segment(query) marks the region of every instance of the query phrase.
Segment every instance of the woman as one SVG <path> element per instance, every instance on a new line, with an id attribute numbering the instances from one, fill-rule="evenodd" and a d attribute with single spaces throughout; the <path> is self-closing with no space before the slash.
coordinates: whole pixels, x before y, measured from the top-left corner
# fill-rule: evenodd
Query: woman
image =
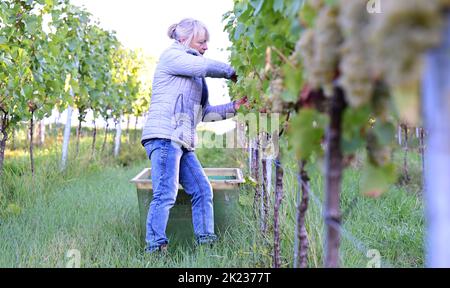
<path id="1" fill-rule="evenodd" d="M 153 198 L 148 212 L 146 238 L 147 245 L 146 252 L 152 252 L 166 249 L 168 242 L 165 232 L 169 216 L 169 210 L 175 204 L 179 183 L 183 186 L 184 190 L 191 196 L 194 232 L 197 244 L 213 243 L 217 238 L 214 232 L 213 199 L 212 188 L 194 151 L 197 142 L 196 127 L 200 121 L 218 121 L 233 117 L 240 105 L 248 103 L 245 98 L 222 105 L 210 106 L 208 99 L 208 91 L 204 77 L 225 78 L 236 82 L 237 78 L 234 69 L 227 64 L 202 57 L 208 48 L 209 33 L 205 26 L 199 21 L 192 19 L 184 19 L 179 23 L 171 26 L 168 31 L 168 36 L 175 41 L 161 56 L 155 71 L 153 82 L 151 103 L 148 116 L 143 130 L 142 143 L 151 162 L 152 172 Z"/>

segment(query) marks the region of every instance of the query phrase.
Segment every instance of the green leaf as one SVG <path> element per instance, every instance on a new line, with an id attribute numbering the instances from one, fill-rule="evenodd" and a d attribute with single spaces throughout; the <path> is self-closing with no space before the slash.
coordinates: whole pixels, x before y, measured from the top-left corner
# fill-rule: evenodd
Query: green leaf
<path id="1" fill-rule="evenodd" d="M 13 66 L 13 63 L 9 57 L 7 58 L 1 55 L 0 56 L 0 61 L 4 63 L 9 66 Z M 8 54 L 7 56 L 9 56 Z"/>
<path id="2" fill-rule="evenodd" d="M 31 99 L 33 95 L 32 96 L 33 92 L 33 87 L 30 85 L 25 85 L 23 88 L 24 93 L 24 97 L 25 95 L 27 99 Z"/>
<path id="3" fill-rule="evenodd" d="M 237 3 L 236 2 L 235 9 L 235 15 L 238 19 L 239 18 L 244 14 L 250 10 L 248 6 L 248 2 L 246 1 L 241 1 Z M 240 20 L 246 20 L 241 18 Z"/>
<path id="4" fill-rule="evenodd" d="M 262 8 L 264 4 L 265 0 L 250 0 L 250 4 L 255 10 L 253 14 L 253 16 L 254 16 L 258 15 Z"/>
<path id="5" fill-rule="evenodd" d="M 392 184 L 394 184 L 397 179 L 397 174 L 396 167 L 392 162 L 382 167 L 378 167 L 371 165 L 369 162 L 363 171 L 360 186 L 360 190 L 362 194 L 366 196 L 375 198 L 380 196 L 387 191 Z"/>
<path id="6" fill-rule="evenodd" d="M 273 6 L 273 10 L 276 12 L 281 12 L 283 10 L 284 6 L 284 0 L 275 0 Z"/>
<path id="7" fill-rule="evenodd" d="M 236 41 L 240 39 L 242 32 L 243 34 L 246 30 L 246 28 L 244 24 L 240 23 L 239 23 L 236 28 L 234 36 L 234 40 Z"/>
<path id="8" fill-rule="evenodd" d="M 401 121 L 411 126 L 418 126 L 420 121 L 420 85 L 419 81 L 414 83 L 408 83 L 404 85 L 398 86 L 393 88 L 392 93 L 393 99 L 399 116 Z"/>
<path id="9" fill-rule="evenodd" d="M 303 85 L 303 73 L 302 69 L 295 68 L 287 64 L 283 66 L 283 70 L 285 77 L 284 81 L 286 89 L 282 94 L 282 99 L 286 102 L 291 102 L 295 103 L 299 96 L 300 90 Z"/>
<path id="10" fill-rule="evenodd" d="M 54 0 L 45 0 L 45 5 L 47 5 L 50 9 L 53 8 L 54 4 Z"/>
<path id="11" fill-rule="evenodd" d="M 314 154 L 322 155 L 323 151 L 321 145 L 325 132 L 325 127 L 328 120 L 328 117 L 312 109 L 302 109 L 299 114 L 294 117 L 288 131 L 289 142 L 290 146 L 294 147 L 296 154 L 299 159 L 306 160 Z"/>
<path id="12" fill-rule="evenodd" d="M 365 143 L 366 133 L 367 135 L 367 129 L 369 129 L 370 108 L 366 105 L 356 109 L 346 109 L 344 113 L 343 120 L 342 129 L 343 133 L 342 138 L 343 148 L 344 152 L 350 154 L 363 147 Z"/>
<path id="13" fill-rule="evenodd" d="M 315 20 L 317 17 L 317 11 L 310 6 L 312 5 L 307 4 L 305 5 L 304 5 L 300 12 L 300 17 L 302 20 L 302 22 L 307 23 L 308 28 L 309 27 L 313 27 L 314 25 Z"/>
<path id="14" fill-rule="evenodd" d="M 390 145 L 395 137 L 396 129 L 392 123 L 386 122 L 376 121 L 373 128 L 374 130 L 374 134 L 375 134 L 380 145 Z"/>
<path id="15" fill-rule="evenodd" d="M 298 14 L 301 10 L 301 9 L 304 4 L 305 0 L 295 0 L 291 1 L 291 4 L 287 10 L 286 8 L 287 16 L 288 16 L 292 17 L 298 15 Z"/>
<path id="16" fill-rule="evenodd" d="M 26 31 L 32 35 L 36 34 L 39 27 L 39 20 L 37 16 L 35 15 L 31 15 L 25 19 L 25 23 Z"/>
<path id="17" fill-rule="evenodd" d="M 360 137 L 355 137 L 351 138 L 343 138 L 342 141 L 342 149 L 345 155 L 346 154 L 352 154 L 361 149 L 365 146 L 366 142 L 364 138 Z"/>

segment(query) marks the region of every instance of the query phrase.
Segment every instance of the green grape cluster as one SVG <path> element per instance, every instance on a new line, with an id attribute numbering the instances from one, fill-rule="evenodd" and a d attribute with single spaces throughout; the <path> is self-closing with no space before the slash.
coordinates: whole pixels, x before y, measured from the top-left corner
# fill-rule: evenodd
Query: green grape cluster
<path id="1" fill-rule="evenodd" d="M 270 99 L 271 109 L 270 109 L 272 113 L 282 113 L 283 111 L 283 102 L 281 96 L 284 90 L 284 83 L 283 79 L 280 75 L 276 75 L 272 81 L 271 79 L 270 85 L 270 89 L 271 95 Z"/>
<path id="2" fill-rule="evenodd" d="M 443 1 L 439 0 L 422 1 L 418 0 L 397 0 L 383 2 L 383 13 L 372 15 L 372 37 L 371 42 L 375 50 L 376 64 L 376 72 L 388 84 L 401 121 L 410 125 L 419 125 L 420 105 L 420 82 L 422 71 L 422 56 L 425 51 L 437 45 L 440 41 L 442 22 Z"/>
<path id="3" fill-rule="evenodd" d="M 324 0 L 309 0 L 307 1 L 308 5 L 309 5 L 316 10 L 319 10 L 324 7 L 325 3 L 324 4 Z"/>
<path id="4" fill-rule="evenodd" d="M 288 59 L 292 65 L 298 67 L 299 65 L 299 63 L 302 57 L 301 52 L 302 50 L 301 43 L 302 45 L 301 40 L 300 38 L 296 43 L 295 48 L 291 55 L 290 55 Z"/>
<path id="5" fill-rule="evenodd" d="M 314 60 L 314 51 L 315 53 L 314 41 L 315 35 L 314 30 L 308 28 L 302 35 L 298 42 L 300 48 L 300 52 L 302 59 L 303 65 L 305 70 L 308 75 L 310 85 L 316 88 L 319 84 L 318 82 L 314 82 L 311 73 L 314 69 L 315 65 Z"/>
<path id="6" fill-rule="evenodd" d="M 373 15 L 372 23 L 373 34 L 372 43 L 375 48 L 376 55 L 379 65 L 379 73 L 387 80 L 391 87 L 409 86 L 416 82 L 420 79 L 421 68 L 420 57 L 423 52 L 439 43 L 440 39 L 441 17 L 440 0 L 398 0 L 383 2 L 383 13 Z"/>
<path id="7" fill-rule="evenodd" d="M 360 107 L 370 101 L 373 91 L 372 73 L 369 60 L 370 48 L 367 42 L 367 31 L 369 24 L 368 14 L 366 11 L 366 5 L 365 1 L 357 0 L 342 0 L 340 3 L 341 6 L 339 18 L 339 23 L 344 37 L 344 41 L 341 47 L 341 58 L 339 67 L 340 73 L 340 84 L 344 90 L 347 103 L 354 108 Z"/>
<path id="8" fill-rule="evenodd" d="M 389 111 L 389 103 L 386 99 L 386 93 L 380 96 L 376 95 L 378 90 L 374 87 L 377 83 L 384 82 L 388 85 L 391 96 L 402 120 L 413 125 L 418 124 L 420 102 L 419 97 L 419 87 L 422 70 L 421 63 L 422 56 L 425 51 L 439 43 L 442 27 L 443 11 L 450 6 L 448 0 L 400 0 L 383 2 L 382 13 L 375 13 L 371 14 L 367 12 L 367 1 L 359 0 L 342 0 L 334 4 L 323 4 L 323 1 L 309 1 L 309 6 L 319 11 L 313 28 L 304 31 L 298 44 L 304 68 L 310 85 L 315 90 L 322 88 L 326 97 L 332 95 L 335 77 L 339 75 L 338 84 L 344 89 L 346 100 L 351 108 L 358 108 L 372 101 L 376 103 L 378 111 Z M 386 119 L 386 112 L 380 112 L 380 116 Z"/>
<path id="9" fill-rule="evenodd" d="M 335 48 L 340 46 L 342 41 L 341 32 L 338 23 L 338 6 L 327 6 L 320 10 L 316 23 L 315 29 L 306 30 L 301 37 L 298 44 L 309 83 L 315 90 L 323 88 L 324 93 L 327 97 L 331 97 L 333 93 L 333 82 L 335 79 L 338 68 L 339 56 L 339 51 Z"/>
<path id="10" fill-rule="evenodd" d="M 318 83 L 324 89 L 324 93 L 327 97 L 331 97 L 333 93 L 333 82 L 335 78 L 339 61 L 339 51 L 335 48 L 340 46 L 342 41 L 341 32 L 338 21 L 338 16 L 339 12 L 337 6 L 327 6 L 320 11 L 317 20 L 314 41 L 315 39 L 314 48 L 315 46 L 314 65 L 311 75 L 314 83 Z"/>

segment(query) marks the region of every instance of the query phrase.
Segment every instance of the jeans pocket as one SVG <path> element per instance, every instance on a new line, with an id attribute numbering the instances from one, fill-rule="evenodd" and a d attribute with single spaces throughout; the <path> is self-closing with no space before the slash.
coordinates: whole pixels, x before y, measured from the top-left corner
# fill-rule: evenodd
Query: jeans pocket
<path id="1" fill-rule="evenodd" d="M 152 143 L 153 141 L 152 140 L 148 141 L 145 145 L 144 148 L 146 151 L 148 158 L 150 159 L 151 154 L 152 150 L 152 145 L 153 147 Z"/>
<path id="2" fill-rule="evenodd" d="M 165 157 L 168 152 L 169 146 L 170 145 L 172 141 L 170 139 L 162 138 L 153 138 L 145 144 L 144 148 L 145 148 L 149 159 L 151 160 L 151 156 L 154 151 L 160 148 L 162 152 L 161 157 Z"/>

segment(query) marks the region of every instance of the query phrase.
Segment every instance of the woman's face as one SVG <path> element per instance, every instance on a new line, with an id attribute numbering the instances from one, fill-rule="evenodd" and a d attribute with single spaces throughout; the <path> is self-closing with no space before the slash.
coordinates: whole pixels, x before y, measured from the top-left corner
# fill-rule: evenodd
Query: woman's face
<path id="1" fill-rule="evenodd" d="M 196 35 L 191 42 L 190 47 L 196 50 L 202 55 L 204 55 L 204 54 L 208 48 L 207 44 L 206 33 L 201 33 L 197 35 Z"/>

